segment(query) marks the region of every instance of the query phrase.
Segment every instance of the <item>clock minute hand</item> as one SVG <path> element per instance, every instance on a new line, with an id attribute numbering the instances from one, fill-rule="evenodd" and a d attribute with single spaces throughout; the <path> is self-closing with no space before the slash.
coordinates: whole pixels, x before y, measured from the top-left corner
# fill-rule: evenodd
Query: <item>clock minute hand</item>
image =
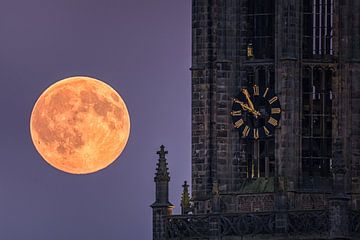
<path id="1" fill-rule="evenodd" d="M 235 102 L 239 103 L 244 110 L 247 110 L 253 114 L 257 117 L 261 115 L 260 114 L 259 112 L 252 109 L 246 104 L 238 100 L 235 100 Z"/>
<path id="2" fill-rule="evenodd" d="M 251 109 L 254 111 L 255 111 L 254 106 L 251 100 L 250 99 L 249 93 L 248 93 L 247 89 L 243 89 L 242 92 L 244 93 L 249 104 Z"/>

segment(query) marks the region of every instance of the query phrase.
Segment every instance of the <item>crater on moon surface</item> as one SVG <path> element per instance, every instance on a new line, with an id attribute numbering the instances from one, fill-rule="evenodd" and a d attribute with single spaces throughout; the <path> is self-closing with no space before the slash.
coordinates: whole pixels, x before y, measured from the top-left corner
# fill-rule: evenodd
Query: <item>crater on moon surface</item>
<path id="1" fill-rule="evenodd" d="M 31 136 L 35 146 L 39 153 L 48 163 L 57 168 L 66 172 L 80 174 L 95 172 L 109 165 L 121 154 L 128 140 L 130 129 L 130 121 L 128 112 L 125 103 L 117 92 L 108 85 L 96 79 L 85 77 L 72 77 L 58 82 L 52 85 L 42 93 L 35 105 L 31 116 L 30 125 Z"/>

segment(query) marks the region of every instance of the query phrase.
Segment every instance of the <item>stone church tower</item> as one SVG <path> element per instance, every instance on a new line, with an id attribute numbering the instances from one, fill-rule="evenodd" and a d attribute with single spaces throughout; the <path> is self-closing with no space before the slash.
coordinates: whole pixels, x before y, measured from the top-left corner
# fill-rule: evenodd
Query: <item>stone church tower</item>
<path id="1" fill-rule="evenodd" d="M 182 215 L 165 215 L 161 226 L 154 221 L 154 232 L 161 230 L 163 235 L 153 239 L 225 239 L 360 239 L 360 0 L 192 0 L 192 170 L 191 199 L 183 202 Z M 274 128 L 271 133 L 265 125 L 259 124 L 265 135 L 258 137 L 256 126 L 247 131 L 247 122 L 234 122 L 234 99 L 243 104 L 240 113 L 256 119 L 268 111 L 251 107 L 251 100 L 241 102 L 237 97 L 244 88 L 256 95 L 255 86 L 265 89 L 271 89 L 281 105 L 280 119 L 270 121 L 268 115 L 266 124 L 271 123 Z M 184 184 L 184 197 L 189 186 Z M 260 93 L 265 97 L 267 91 Z"/>

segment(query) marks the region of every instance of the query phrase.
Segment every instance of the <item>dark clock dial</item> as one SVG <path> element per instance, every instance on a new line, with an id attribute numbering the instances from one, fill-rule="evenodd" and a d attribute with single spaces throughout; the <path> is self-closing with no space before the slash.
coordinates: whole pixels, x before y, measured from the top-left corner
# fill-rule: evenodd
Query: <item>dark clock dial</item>
<path id="1" fill-rule="evenodd" d="M 279 123 L 281 115 L 281 108 L 279 99 L 270 88 L 254 85 L 254 86 L 246 88 L 242 88 L 239 95 L 233 99 L 233 104 L 231 114 L 233 123 L 235 128 L 238 129 L 242 137 L 252 139 L 264 138 L 273 135 L 276 127 Z"/>

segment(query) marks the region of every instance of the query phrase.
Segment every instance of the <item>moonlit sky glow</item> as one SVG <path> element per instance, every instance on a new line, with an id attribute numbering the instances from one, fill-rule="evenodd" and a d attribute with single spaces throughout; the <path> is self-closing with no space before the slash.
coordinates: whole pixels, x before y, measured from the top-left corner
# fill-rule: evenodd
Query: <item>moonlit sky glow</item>
<path id="1" fill-rule="evenodd" d="M 0 117 L 0 235 L 0 239 L 9 240 L 115 240 L 123 239 L 152 240 L 152 219 L 149 205 L 153 203 L 155 186 L 153 180 L 157 159 L 156 152 L 163 143 L 169 152 L 168 159 L 171 177 L 170 188 L 170 201 L 176 205 L 175 214 L 180 212 L 179 202 L 183 180 L 190 181 L 191 151 L 191 81 L 189 68 L 191 64 L 191 0 L 75 0 L 2 0 L 0 8 L 0 96 L 1 112 Z M 127 104 L 131 120 L 131 132 L 127 146 L 119 159 L 108 168 L 90 175 L 71 175 L 55 169 L 42 160 L 32 143 L 29 128 L 31 110 L 38 97 L 48 86 L 61 79 L 79 75 L 89 76 L 103 80 L 117 90 Z"/>

